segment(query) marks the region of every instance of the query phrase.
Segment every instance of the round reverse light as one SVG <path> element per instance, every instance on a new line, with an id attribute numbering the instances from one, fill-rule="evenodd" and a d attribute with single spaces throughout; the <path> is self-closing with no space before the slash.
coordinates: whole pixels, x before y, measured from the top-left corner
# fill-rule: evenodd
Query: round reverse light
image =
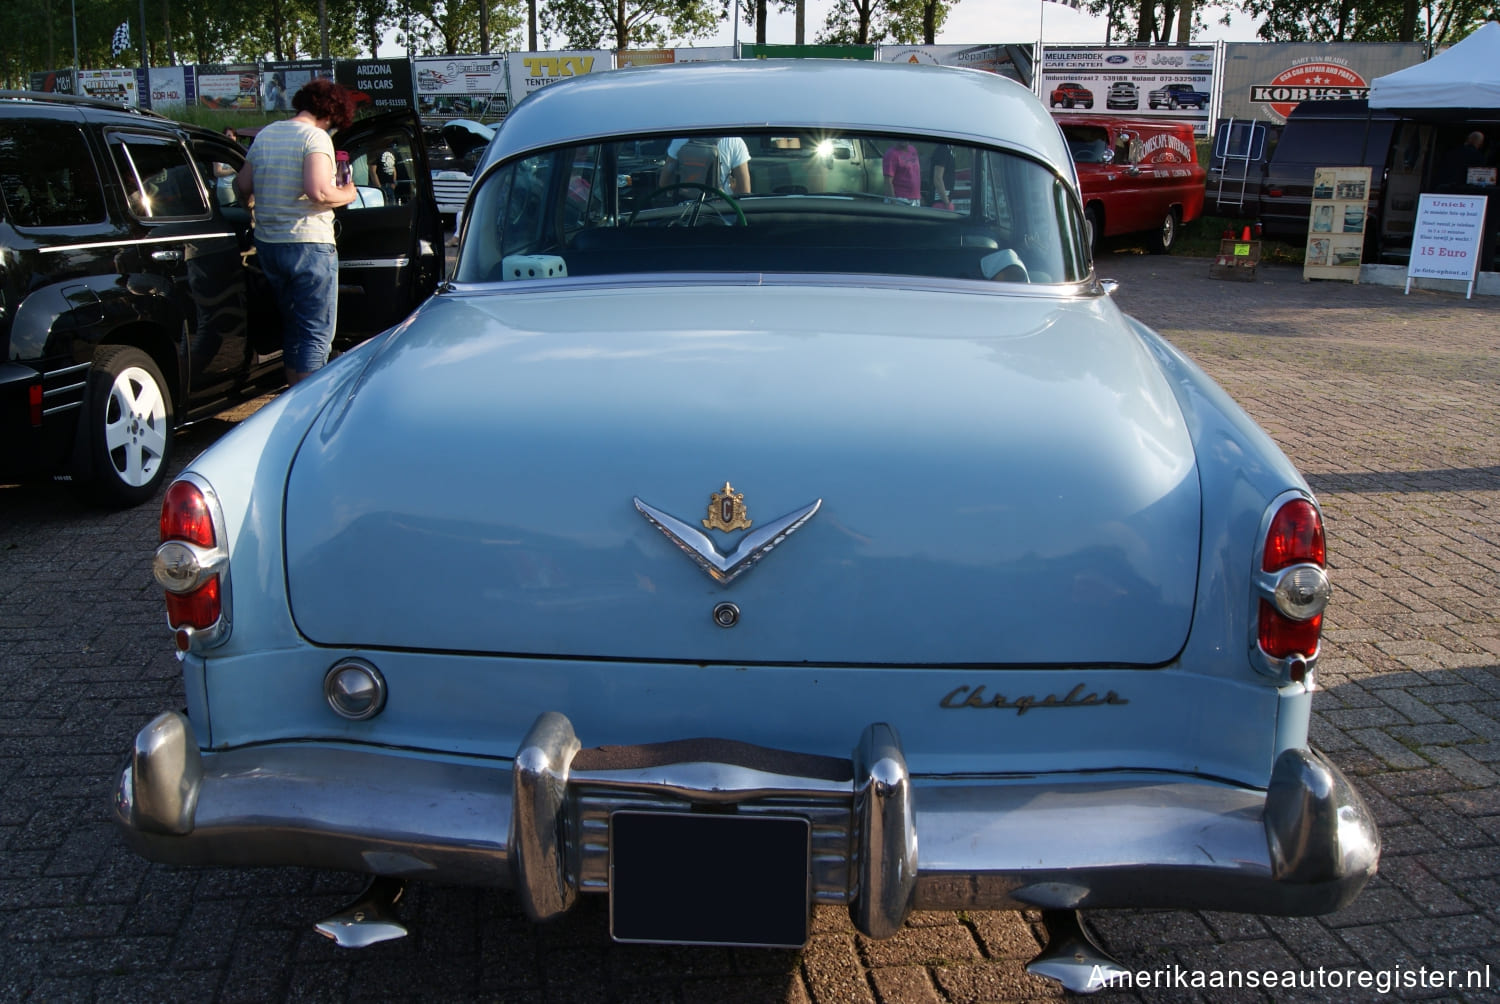
<path id="1" fill-rule="evenodd" d="M 1274 597 L 1277 610 L 1287 618 L 1298 621 L 1305 621 L 1321 613 L 1325 608 L 1330 597 L 1331 586 L 1324 570 L 1314 565 L 1301 565 L 1288 570 L 1281 578 L 1276 587 Z"/>
<path id="2" fill-rule="evenodd" d="M 172 540 L 159 545 L 151 564 L 154 579 L 167 591 L 175 593 L 187 593 L 199 585 L 203 570 L 196 550 L 184 541 Z"/>
<path id="3" fill-rule="evenodd" d="M 382 710 L 386 697 L 386 686 L 382 676 L 374 666 L 362 660 L 350 659 L 335 664 L 325 676 L 323 690 L 330 707 L 340 716 L 353 721 L 362 721 L 373 717 Z"/>

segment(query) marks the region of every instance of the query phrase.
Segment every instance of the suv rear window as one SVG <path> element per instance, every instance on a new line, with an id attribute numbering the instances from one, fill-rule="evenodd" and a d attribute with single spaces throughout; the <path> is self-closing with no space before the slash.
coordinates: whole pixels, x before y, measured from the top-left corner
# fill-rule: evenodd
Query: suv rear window
<path id="1" fill-rule="evenodd" d="M 0 123 L 0 197 L 6 216 L 18 227 L 56 227 L 95 223 L 104 219 L 105 212 L 99 180 L 85 138 L 77 126 L 57 122 L 11 119 Z"/>
<path id="2" fill-rule="evenodd" d="M 1375 155 L 1383 164 L 1390 128 L 1388 123 L 1376 123 L 1373 127 L 1362 118 L 1345 120 L 1322 119 L 1294 120 L 1288 122 L 1279 145 L 1278 161 L 1318 165 L 1337 165 L 1358 163 L 1358 151 L 1367 150 L 1366 156 Z"/>
<path id="3" fill-rule="evenodd" d="M 142 219 L 185 218 L 202 218 L 208 214 L 208 206 L 202 191 L 198 173 L 182 145 L 174 139 L 128 134 L 111 134 L 109 143 L 133 214 Z"/>

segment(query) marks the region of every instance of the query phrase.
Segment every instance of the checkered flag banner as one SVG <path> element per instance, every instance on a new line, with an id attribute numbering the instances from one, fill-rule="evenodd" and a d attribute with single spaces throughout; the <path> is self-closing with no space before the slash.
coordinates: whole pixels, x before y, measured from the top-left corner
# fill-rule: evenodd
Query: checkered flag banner
<path id="1" fill-rule="evenodd" d="M 132 42 L 128 19 L 114 31 L 111 48 L 112 56 L 117 57 L 131 48 Z"/>
<path id="2" fill-rule="evenodd" d="M 1082 9 L 1082 0 L 1045 0 L 1045 2 L 1053 2 L 1077 10 Z"/>

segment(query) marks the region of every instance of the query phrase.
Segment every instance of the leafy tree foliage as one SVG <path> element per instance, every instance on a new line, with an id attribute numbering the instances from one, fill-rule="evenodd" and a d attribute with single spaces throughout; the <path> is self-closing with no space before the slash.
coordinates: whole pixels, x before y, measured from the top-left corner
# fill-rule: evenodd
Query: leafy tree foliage
<path id="1" fill-rule="evenodd" d="M 721 7 L 717 0 L 550 0 L 541 12 L 542 26 L 547 33 L 558 33 L 571 48 L 636 48 L 663 45 L 670 38 L 702 38 L 712 33 L 721 19 Z"/>
<path id="2" fill-rule="evenodd" d="M 886 41 L 907 44 L 932 43 L 956 0 L 836 0 L 825 19 L 823 30 L 816 36 L 819 42 L 827 44 L 873 44 Z"/>
<path id="3" fill-rule="evenodd" d="M 1266 18 L 1257 35 L 1268 41 L 1348 41 L 1357 42 L 1430 41 L 1435 45 L 1449 44 L 1461 40 L 1487 20 L 1497 18 L 1497 9 L 1491 0 L 1437 0 L 1420 4 L 1414 0 L 1246 0 L 1246 12 Z"/>

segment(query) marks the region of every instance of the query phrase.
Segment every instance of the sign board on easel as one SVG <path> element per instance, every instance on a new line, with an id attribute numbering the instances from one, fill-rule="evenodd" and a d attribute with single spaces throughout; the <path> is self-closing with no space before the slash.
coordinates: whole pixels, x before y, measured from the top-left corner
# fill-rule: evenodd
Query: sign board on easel
<path id="1" fill-rule="evenodd" d="M 1366 229 L 1369 219 L 1368 209 L 1371 175 L 1371 167 L 1320 167 L 1315 170 L 1309 217 L 1309 230 L 1304 260 L 1304 279 L 1331 279 L 1358 282 Z"/>
<path id="2" fill-rule="evenodd" d="M 1472 298 L 1478 269 L 1487 196 L 1420 194 L 1405 291 L 1410 292 L 1412 278 L 1432 278 L 1458 280 L 1467 283 L 1467 297 Z"/>

